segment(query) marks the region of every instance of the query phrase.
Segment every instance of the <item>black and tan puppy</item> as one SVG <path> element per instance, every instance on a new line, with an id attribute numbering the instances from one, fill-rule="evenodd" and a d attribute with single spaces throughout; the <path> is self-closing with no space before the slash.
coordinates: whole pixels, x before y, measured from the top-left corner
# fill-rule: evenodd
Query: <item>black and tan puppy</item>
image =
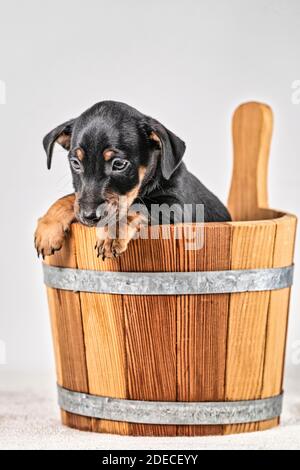
<path id="1" fill-rule="evenodd" d="M 35 235 L 35 243 L 38 253 L 44 256 L 49 255 L 60 249 L 71 223 L 75 220 L 89 226 L 97 225 L 101 216 L 97 209 L 105 204 L 109 208 L 116 208 L 117 201 L 122 200 L 128 209 L 136 201 L 142 202 L 149 209 L 151 204 L 165 204 L 169 205 L 204 204 L 204 218 L 205 222 L 230 220 L 230 215 L 222 203 L 192 174 L 186 168 L 182 160 L 185 150 L 184 142 L 156 120 L 123 103 L 111 101 L 103 101 L 93 106 L 78 117 L 60 125 L 47 134 L 43 142 L 47 157 L 48 168 L 50 169 L 53 149 L 56 142 L 69 151 L 68 157 L 72 174 L 75 193 L 58 200 L 39 221 Z M 108 233 L 97 240 L 96 247 L 98 254 L 104 258 L 117 256 L 124 251 L 138 229 L 140 214 L 130 214 L 130 223 L 136 217 L 136 224 L 130 224 L 131 228 L 125 237 L 112 239 Z M 191 221 L 195 221 L 195 210 L 191 214 Z"/>

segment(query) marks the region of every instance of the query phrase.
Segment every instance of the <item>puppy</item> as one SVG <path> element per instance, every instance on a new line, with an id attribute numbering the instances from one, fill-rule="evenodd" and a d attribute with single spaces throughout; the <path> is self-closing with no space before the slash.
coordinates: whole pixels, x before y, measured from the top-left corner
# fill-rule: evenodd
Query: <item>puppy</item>
<path id="1" fill-rule="evenodd" d="M 120 213 L 130 209 L 137 202 L 142 203 L 149 211 L 151 204 L 163 204 L 182 207 L 186 204 L 192 205 L 189 222 L 196 221 L 196 204 L 204 204 L 204 221 L 230 221 L 230 216 L 224 205 L 192 174 L 188 171 L 182 160 L 185 150 L 185 144 L 182 140 L 156 120 L 123 103 L 111 101 L 104 101 L 94 105 L 78 117 L 61 124 L 46 135 L 43 142 L 47 157 L 47 165 L 50 170 L 54 144 L 58 143 L 69 152 L 68 158 L 72 174 L 75 193 L 58 200 L 39 221 L 35 234 L 35 244 L 38 254 L 49 256 L 62 247 L 66 235 L 72 222 L 76 220 L 85 225 L 98 227 L 102 215 L 98 207 L 105 207 L 108 214 L 115 214 L 120 220 Z M 96 252 L 104 259 L 116 257 L 126 250 L 128 244 L 144 220 L 140 212 L 131 211 L 125 223 L 126 235 L 121 237 L 119 232 L 112 238 L 106 224 L 97 230 Z M 161 219 L 159 221 L 151 219 L 150 223 L 164 223 Z M 170 223 L 176 222 L 172 216 Z"/>

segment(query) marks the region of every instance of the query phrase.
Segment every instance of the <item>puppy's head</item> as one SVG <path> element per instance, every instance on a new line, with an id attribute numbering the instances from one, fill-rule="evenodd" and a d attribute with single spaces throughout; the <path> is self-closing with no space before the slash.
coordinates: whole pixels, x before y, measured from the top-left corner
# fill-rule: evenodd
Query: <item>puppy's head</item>
<path id="1" fill-rule="evenodd" d="M 69 151 L 68 155 L 76 196 L 76 215 L 79 221 L 87 225 L 96 225 L 101 215 L 99 206 L 116 207 L 121 198 L 129 207 L 149 183 L 161 178 L 169 180 L 180 164 L 185 150 L 185 145 L 183 141 L 157 121 L 139 112 L 126 104 L 110 101 L 104 101 L 95 105 L 80 116 L 58 126 L 45 136 L 43 143 L 47 156 L 48 169 L 51 167 L 52 154 L 55 141 Z"/>

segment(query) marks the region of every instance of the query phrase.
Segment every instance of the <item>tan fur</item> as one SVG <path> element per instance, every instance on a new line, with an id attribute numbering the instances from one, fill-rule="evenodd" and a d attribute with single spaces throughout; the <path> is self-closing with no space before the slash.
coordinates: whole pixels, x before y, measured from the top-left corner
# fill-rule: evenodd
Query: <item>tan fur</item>
<path id="1" fill-rule="evenodd" d="M 141 166 L 139 169 L 139 183 L 131 190 L 126 194 L 127 202 L 127 207 L 130 207 L 131 205 L 138 196 L 140 188 L 146 173 L 146 167 Z"/>
<path id="2" fill-rule="evenodd" d="M 141 186 L 142 183 L 145 177 L 146 172 L 147 168 L 143 166 L 142 165 L 139 169 L 139 185 Z"/>
<path id="3" fill-rule="evenodd" d="M 60 144 L 63 148 L 68 149 L 70 148 L 71 136 L 71 135 L 63 133 L 57 138 L 56 142 Z"/>
<path id="4" fill-rule="evenodd" d="M 71 224 L 75 218 L 74 209 L 75 195 L 73 194 L 64 197 L 55 202 L 44 216 L 39 219 L 35 234 L 35 245 L 37 252 L 43 256 L 49 256 L 62 247 L 66 234 L 69 230 Z"/>
<path id="5" fill-rule="evenodd" d="M 120 256 L 127 248 L 129 243 L 136 235 L 144 221 L 143 215 L 138 213 L 135 213 L 128 215 L 127 221 L 123 223 L 120 221 L 118 228 L 118 236 L 115 238 L 111 238 L 107 227 L 97 228 L 97 240 L 95 248 L 96 248 L 98 256 L 102 256 L 102 259 L 109 258 L 116 258 Z"/>
<path id="6" fill-rule="evenodd" d="M 104 149 L 103 156 L 104 160 L 107 161 L 111 160 L 111 158 L 115 155 L 115 151 L 112 149 L 106 149 L 105 151 Z"/>
<path id="7" fill-rule="evenodd" d="M 80 148 L 79 147 L 76 151 L 76 155 L 79 160 L 82 161 L 83 161 L 85 155 L 84 151 Z"/>
<path id="8" fill-rule="evenodd" d="M 129 191 L 124 198 L 120 198 L 119 201 L 124 207 L 119 208 L 119 212 L 124 210 L 126 217 L 123 219 L 119 220 L 118 233 L 116 238 L 111 238 L 107 227 L 102 227 L 97 230 L 97 237 L 96 248 L 98 256 L 102 256 L 103 259 L 108 258 L 115 258 L 117 257 L 126 250 L 129 243 L 135 236 L 144 221 L 143 215 L 138 213 L 132 213 L 128 214 L 128 210 L 138 196 L 141 185 L 146 173 L 146 168 L 142 166 L 139 170 L 139 182 L 136 187 Z M 111 198 L 115 197 L 118 201 L 118 195 L 111 195 Z"/>
<path id="9" fill-rule="evenodd" d="M 146 168 L 144 167 L 140 167 L 139 172 L 139 183 L 123 197 L 120 197 L 120 195 L 109 190 L 108 189 L 105 193 L 105 199 L 114 205 L 121 203 L 121 205 L 124 199 L 126 202 L 126 206 L 128 209 L 137 197 L 141 186 L 141 185 L 146 173 Z"/>
<path id="10" fill-rule="evenodd" d="M 117 205 L 119 200 L 119 195 L 116 193 L 109 190 L 106 190 L 105 193 L 105 199 L 110 203 L 113 205 Z"/>
<path id="11" fill-rule="evenodd" d="M 77 214 L 79 213 L 80 208 L 78 200 L 78 193 L 75 193 L 74 204 L 74 212 L 75 218 L 77 218 Z"/>
<path id="12" fill-rule="evenodd" d="M 158 143 L 161 148 L 161 141 L 158 135 L 153 131 L 152 131 L 149 137 L 152 140 Z"/>

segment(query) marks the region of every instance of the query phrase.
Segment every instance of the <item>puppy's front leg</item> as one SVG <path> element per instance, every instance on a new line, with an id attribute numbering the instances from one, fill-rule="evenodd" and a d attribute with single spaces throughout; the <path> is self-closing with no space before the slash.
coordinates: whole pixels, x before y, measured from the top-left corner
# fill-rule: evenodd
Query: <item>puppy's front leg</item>
<path id="1" fill-rule="evenodd" d="M 35 233 L 35 245 L 38 255 L 42 255 L 43 257 L 51 255 L 62 247 L 67 232 L 69 231 L 71 223 L 74 221 L 75 217 L 74 211 L 75 195 L 71 194 L 64 197 L 55 202 L 50 208 L 45 215 L 38 220 L 38 224 Z"/>

